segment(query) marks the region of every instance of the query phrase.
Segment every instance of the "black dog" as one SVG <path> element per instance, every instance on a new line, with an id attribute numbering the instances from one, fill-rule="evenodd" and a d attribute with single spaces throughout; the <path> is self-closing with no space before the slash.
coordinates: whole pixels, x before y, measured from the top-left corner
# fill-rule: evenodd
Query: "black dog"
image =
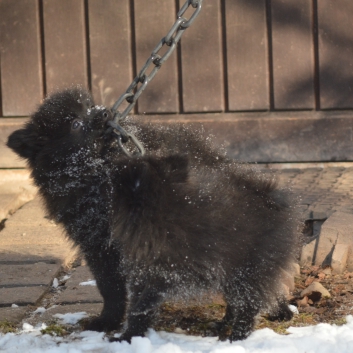
<path id="1" fill-rule="evenodd" d="M 282 269 L 287 270 L 292 261 L 296 241 L 297 219 L 287 192 L 277 189 L 273 179 L 256 172 L 246 165 L 233 162 L 212 147 L 202 135 L 183 126 L 159 127 L 131 122 L 127 124 L 145 145 L 148 153 L 144 156 L 126 157 L 119 149 L 112 134 L 107 134 L 107 122 L 112 119 L 110 111 L 103 107 L 95 106 L 89 93 L 79 87 L 54 94 L 45 100 L 23 129 L 15 131 L 9 138 L 7 145 L 27 161 L 51 217 L 64 226 L 68 236 L 80 247 L 94 276 L 104 300 L 104 309 L 99 317 L 90 322 L 87 329 L 111 331 L 120 327 L 126 314 L 127 323 L 120 340 L 130 341 L 132 336 L 143 336 L 160 304 L 171 296 L 187 297 L 205 291 L 222 292 L 227 303 L 226 314 L 220 326 L 221 338 L 235 340 L 247 338 L 253 328 L 255 317 L 261 310 L 269 309 L 272 316 L 281 319 L 290 319 L 292 315 L 281 292 L 280 277 Z M 231 325 L 231 335 L 222 334 L 222 328 Z"/>

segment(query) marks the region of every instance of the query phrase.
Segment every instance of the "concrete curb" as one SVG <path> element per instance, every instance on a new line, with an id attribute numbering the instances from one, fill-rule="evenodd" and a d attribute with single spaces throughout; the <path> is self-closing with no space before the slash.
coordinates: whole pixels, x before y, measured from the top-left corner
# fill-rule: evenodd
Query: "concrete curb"
<path id="1" fill-rule="evenodd" d="M 332 268 L 333 274 L 339 274 L 346 270 L 353 271 L 353 258 L 352 254 L 353 240 L 353 214 L 337 211 L 332 214 L 322 225 L 320 233 L 309 243 L 304 246 L 302 250 L 300 264 L 303 266 L 312 264 L 324 267 L 330 266 Z"/>

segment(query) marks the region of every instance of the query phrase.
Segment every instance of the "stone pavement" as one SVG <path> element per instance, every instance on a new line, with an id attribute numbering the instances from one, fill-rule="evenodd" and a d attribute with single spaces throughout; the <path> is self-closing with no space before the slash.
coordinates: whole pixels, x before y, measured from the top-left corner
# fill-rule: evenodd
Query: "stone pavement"
<path id="1" fill-rule="evenodd" d="M 19 324 L 24 317 L 26 322 L 51 321 L 53 314 L 84 311 L 91 315 L 98 314 L 102 307 L 102 299 L 96 287 L 90 282 L 93 278 L 84 262 L 65 237 L 61 228 L 47 218 L 35 190 L 30 183 L 28 172 L 21 170 L 2 170 L 0 174 L 0 233 L 0 323 L 5 320 Z M 321 165 L 309 168 L 302 165 L 276 165 L 270 166 L 278 170 L 281 186 L 290 186 L 295 194 L 299 196 L 299 203 L 305 225 L 304 244 L 300 260 L 301 266 L 314 264 L 331 266 L 333 271 L 338 273 L 347 269 L 353 272 L 353 256 L 351 252 L 353 241 L 352 231 L 353 225 L 353 164 Z M 44 307 L 46 311 L 35 312 L 36 307 Z M 264 166 L 260 166 L 265 172 L 269 172 Z"/>
<path id="2" fill-rule="evenodd" d="M 35 198 L 36 190 L 31 184 L 28 171 L 2 170 L 0 174 L 0 215 L 2 215 L 2 229 L 0 233 L 0 321 L 6 319 L 16 322 L 21 319 L 28 309 L 28 305 L 35 305 L 46 292 L 55 277 L 75 256 L 75 251 L 65 238 L 61 229 L 46 217 L 39 198 Z M 16 304 L 19 308 L 10 308 L 12 304 Z"/>
<path id="3" fill-rule="evenodd" d="M 341 212 L 353 214 L 353 165 L 348 167 L 342 166 L 331 167 L 293 168 L 280 170 L 280 185 L 284 186 L 289 185 L 300 198 L 299 202 L 303 212 L 303 218 L 307 220 L 325 220 L 335 212 Z M 347 166 L 350 164 L 342 164 Z"/>

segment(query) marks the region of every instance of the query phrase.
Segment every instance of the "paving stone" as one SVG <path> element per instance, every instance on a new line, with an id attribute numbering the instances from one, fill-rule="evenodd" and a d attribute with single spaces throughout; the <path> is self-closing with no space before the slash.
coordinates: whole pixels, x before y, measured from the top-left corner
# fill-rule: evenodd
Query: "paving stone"
<path id="1" fill-rule="evenodd" d="M 310 214 L 310 219 L 317 220 L 325 219 L 329 217 L 334 211 L 333 211 L 328 207 L 324 207 L 321 205 L 319 206 L 310 206 L 308 210 L 309 210 Z"/>
<path id="2" fill-rule="evenodd" d="M 332 255 L 333 250 L 338 238 L 338 231 L 334 229 L 330 228 L 323 228 L 322 226 L 322 230 L 320 236 L 318 240 L 317 253 L 316 251 L 315 265 L 321 266 L 323 264 L 324 260 L 327 260 L 328 256 Z M 330 262 L 326 264 L 330 265 Z"/>
<path id="3" fill-rule="evenodd" d="M 87 266 L 79 266 L 75 271 L 70 278 L 66 283 L 66 288 L 64 292 L 60 295 L 57 301 L 59 303 L 68 303 L 89 302 L 93 303 L 102 302 L 103 300 L 96 286 L 86 285 L 80 285 L 80 283 L 95 279 Z"/>
<path id="4" fill-rule="evenodd" d="M 63 230 L 59 228 L 52 224 L 34 224 L 28 225 L 19 223 L 21 224 L 11 224 L 11 228 L 9 224 L 6 224 L 6 228 L 2 232 L 0 236 L 0 248 L 4 245 L 14 245 L 12 246 L 31 244 L 39 244 L 48 245 L 46 244 L 58 245 L 67 244 L 68 240 L 63 236 Z"/>
<path id="5" fill-rule="evenodd" d="M 58 271 L 58 269 L 61 267 L 56 264 L 49 264 L 42 262 L 37 263 L 25 265 L 20 265 L 6 264 L 0 265 L 0 287 L 18 286 L 35 285 L 39 285 L 46 286 L 50 284 Z"/>
<path id="6" fill-rule="evenodd" d="M 340 211 L 341 212 L 353 214 L 353 206 L 347 206 L 345 207 L 339 207 L 337 211 Z"/>
<path id="7" fill-rule="evenodd" d="M 310 210 L 307 209 L 301 213 L 300 216 L 302 221 L 312 220 L 312 216 L 311 216 L 312 214 Z"/>
<path id="8" fill-rule="evenodd" d="M 65 237 L 62 228 L 46 218 L 40 198 L 35 198 L 34 200 L 26 204 L 11 217 L 7 221 L 4 228 L 0 234 L 0 264 L 9 261 L 30 261 L 35 262 L 51 260 L 61 263 L 69 256 L 73 256 L 72 244 Z"/>
<path id="9" fill-rule="evenodd" d="M 319 239 L 318 247 L 315 264 L 320 265 L 330 253 L 332 250 L 334 245 L 341 244 L 346 244 L 351 250 L 353 245 L 353 215 L 348 213 L 340 212 L 336 212 L 323 223 Z M 347 261 L 347 269 L 352 272 L 353 269 L 353 257 L 350 256 Z"/>
<path id="10" fill-rule="evenodd" d="M 29 181 L 31 180 L 30 175 L 30 171 L 25 169 L 1 169 L 0 172 L 0 176 L 1 180 L 0 185 L 2 182 L 9 181 L 23 181 L 27 180 Z"/>
<path id="11" fill-rule="evenodd" d="M 297 263 L 293 263 L 293 266 L 294 276 L 300 276 L 300 265 Z"/>
<path id="12" fill-rule="evenodd" d="M 0 308 L 0 322 L 5 321 L 7 321 L 13 324 L 18 325 L 22 320 L 25 316 L 28 311 L 28 307 L 19 307 L 15 308 L 9 307 L 4 307 Z"/>
<path id="13" fill-rule="evenodd" d="M 0 170 L 0 221 L 7 218 L 11 215 L 18 209 L 26 203 L 34 198 L 34 197 L 37 192 L 37 188 L 32 185 L 32 181 L 30 179 L 30 175 L 29 171 L 23 170 Z"/>
<path id="14" fill-rule="evenodd" d="M 310 266 L 313 264 L 315 247 L 316 243 L 316 239 L 314 239 L 314 240 L 307 244 L 303 245 L 300 258 L 300 266 Z"/>
<path id="15" fill-rule="evenodd" d="M 58 245 L 52 244 L 25 244 L 21 245 L 21 244 L 15 247 L 12 245 L 0 245 L 0 263 L 3 264 L 9 263 L 18 264 L 25 264 L 41 262 L 62 264 L 62 266 L 66 266 L 72 262 L 77 255 L 77 250 L 71 247 L 67 244 Z"/>
<path id="16" fill-rule="evenodd" d="M 37 198 L 26 204 L 7 220 L 5 227 L 0 233 L 0 288 L 0 306 L 8 306 L 14 303 L 18 305 L 36 304 L 48 289 L 48 286 L 63 264 L 70 260 L 75 256 L 75 252 L 72 248 L 72 246 L 64 236 L 62 229 L 46 218 L 39 198 Z"/>
<path id="17" fill-rule="evenodd" d="M 32 287 L 28 286 L 27 287 L 5 288 L 0 288 L 0 306 L 10 306 L 14 304 L 21 306 L 26 305 L 35 305 L 45 292 L 48 288 L 45 286 L 36 286 Z"/>
<path id="18" fill-rule="evenodd" d="M 10 225 L 18 223 L 25 225 L 30 225 L 34 224 L 37 225 L 42 224 L 46 225 L 50 222 L 46 216 L 46 212 L 44 211 L 44 207 L 40 198 L 41 197 L 37 197 L 32 201 L 25 205 L 12 217 L 7 221 L 6 225 L 10 224 Z M 50 223 L 52 227 L 55 224 Z"/>
<path id="19" fill-rule="evenodd" d="M 345 244 L 336 244 L 335 248 L 332 255 L 332 260 L 331 265 L 333 274 L 338 274 L 343 273 L 346 268 L 349 250 L 349 245 Z"/>
<path id="20" fill-rule="evenodd" d="M 29 196 L 25 193 L 14 194 L 10 193 L 11 194 L 1 194 L 0 203 L 0 220 L 6 219 L 11 215 L 16 212 L 17 208 L 18 209 L 33 198 Z"/>
<path id="21" fill-rule="evenodd" d="M 342 204 L 341 199 L 343 198 L 353 204 L 353 197 L 350 193 L 352 189 L 353 172 L 353 168 L 339 167 L 326 167 L 324 168 L 314 168 L 313 170 L 301 169 L 299 173 L 293 173 L 290 178 L 292 187 L 294 193 L 302 196 L 301 204 L 311 205 L 310 206 L 311 213 L 304 216 L 308 219 L 328 218 L 334 211 L 342 210 Z M 280 172 L 280 185 L 285 185 L 289 178 L 285 175 L 288 171 L 286 173 Z M 347 210 L 347 213 L 353 213 L 353 206 Z M 322 207 L 326 204 L 325 203 L 331 207 Z"/>

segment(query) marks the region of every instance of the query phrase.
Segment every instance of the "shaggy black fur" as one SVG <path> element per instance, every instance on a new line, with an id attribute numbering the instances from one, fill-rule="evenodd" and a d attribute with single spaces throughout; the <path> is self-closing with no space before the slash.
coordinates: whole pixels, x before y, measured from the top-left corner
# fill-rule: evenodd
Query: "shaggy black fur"
<path id="1" fill-rule="evenodd" d="M 88 329 L 109 331 L 120 328 L 126 316 L 126 326 L 120 339 L 130 341 L 132 336 L 143 336 L 160 304 L 171 296 L 183 298 L 205 291 L 222 292 L 227 303 L 227 310 L 221 326 L 221 338 L 235 340 L 246 338 L 253 328 L 255 316 L 262 310 L 269 309 L 273 318 L 290 319 L 292 315 L 281 293 L 280 286 L 281 271 L 286 270 L 292 261 L 296 241 L 297 221 L 288 193 L 278 189 L 273 179 L 256 172 L 246 165 L 233 162 L 212 147 L 205 136 L 182 126 L 160 127 L 131 121 L 125 124 L 134 131 L 147 148 L 147 156 L 127 158 L 120 152 L 111 135 L 105 133 L 111 112 L 103 107 L 95 106 L 89 93 L 82 89 L 74 88 L 57 93 L 46 99 L 23 129 L 17 130 L 9 137 L 8 146 L 27 161 L 51 217 L 64 226 L 68 236 L 81 249 L 94 276 L 104 300 L 104 307 L 100 316 L 89 323 Z M 222 326 L 232 325 L 230 337 L 222 333 Z"/>

